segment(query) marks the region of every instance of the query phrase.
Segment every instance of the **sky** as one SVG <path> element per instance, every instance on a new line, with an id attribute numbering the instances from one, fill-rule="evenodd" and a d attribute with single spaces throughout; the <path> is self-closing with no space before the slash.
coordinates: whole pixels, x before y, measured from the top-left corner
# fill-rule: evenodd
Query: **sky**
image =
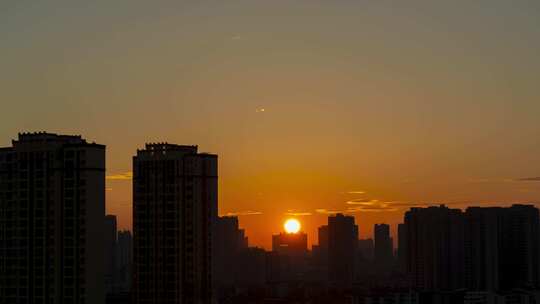
<path id="1" fill-rule="evenodd" d="M 355 216 L 362 238 L 371 237 L 374 223 L 391 223 L 393 234 L 408 207 L 444 203 L 454 208 L 540 202 L 540 2 L 531 0 L 425 1 L 302 0 L 158 1 L 4 1 L 0 2 L 0 146 L 8 146 L 20 131 L 43 131 L 82 135 L 89 140 L 107 145 L 107 212 L 118 215 L 120 229 L 131 228 L 131 158 L 147 141 L 198 145 L 201 151 L 219 154 L 219 214 L 237 214 L 253 246 L 271 247 L 271 234 L 281 232 L 284 219 L 295 216 L 301 221 L 311 243 L 317 243 L 316 228 L 326 222 L 328 215 L 339 211 Z"/>

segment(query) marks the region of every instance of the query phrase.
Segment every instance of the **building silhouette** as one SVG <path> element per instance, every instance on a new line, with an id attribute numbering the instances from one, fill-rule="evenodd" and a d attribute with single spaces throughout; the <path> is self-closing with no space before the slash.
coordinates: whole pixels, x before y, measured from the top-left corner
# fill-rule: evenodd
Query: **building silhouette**
<path id="1" fill-rule="evenodd" d="M 347 287 L 351 286 L 354 279 L 355 274 L 358 239 L 358 227 L 353 216 L 345 216 L 342 214 L 337 214 L 328 217 L 328 277 L 331 284 L 338 287 Z"/>
<path id="2" fill-rule="evenodd" d="M 477 291 L 489 291 L 498 290 L 500 286 L 499 283 L 500 278 L 499 265 L 501 261 L 499 246 L 502 240 L 500 237 L 500 232 L 502 228 L 501 224 L 500 215 L 503 208 L 487 208 L 473 207 L 467 209 L 465 213 L 465 236 L 466 262 L 465 266 L 466 272 L 466 285 L 469 289 Z"/>
<path id="3" fill-rule="evenodd" d="M 246 250 L 248 246 L 248 240 L 243 229 L 239 228 L 238 217 L 228 216 L 223 217 L 218 217 L 217 220 L 213 246 L 214 252 L 214 279 L 216 283 L 216 288 L 221 289 L 226 287 L 231 288 L 236 282 L 237 273 L 242 267 L 242 261 L 240 256 L 244 250 Z"/>
<path id="4" fill-rule="evenodd" d="M 272 236 L 272 250 L 282 256 L 295 257 L 304 257 L 307 253 L 307 234 L 303 232 L 293 233 L 283 233 L 283 232 Z"/>
<path id="5" fill-rule="evenodd" d="M 128 293 L 131 289 L 132 274 L 133 258 L 133 241 L 131 232 L 127 230 L 119 231 L 118 232 L 117 240 L 116 269 L 117 291 L 120 293 Z"/>
<path id="6" fill-rule="evenodd" d="M 256 247 L 249 247 L 241 250 L 238 257 L 240 262 L 239 266 L 235 272 L 235 285 L 238 287 L 255 288 L 259 289 L 265 287 L 267 277 L 266 270 L 266 252 L 264 249 Z"/>
<path id="7" fill-rule="evenodd" d="M 393 241 L 390 235 L 390 226 L 386 224 L 374 224 L 374 255 L 375 261 L 378 265 L 387 267 L 391 266 L 393 258 Z"/>
<path id="8" fill-rule="evenodd" d="M 117 284 L 117 221 L 116 216 L 112 215 L 105 215 L 105 232 L 104 236 L 105 240 L 105 248 L 104 252 L 105 258 L 105 290 L 106 294 L 112 294 L 116 292 Z"/>
<path id="9" fill-rule="evenodd" d="M 312 245 L 312 252 L 313 260 L 314 264 L 326 270 L 328 262 L 328 225 L 325 225 L 318 227 L 318 245 Z"/>
<path id="10" fill-rule="evenodd" d="M 133 289 L 134 303 L 140 304 L 210 303 L 212 299 L 212 270 L 211 243 L 217 211 L 217 155 L 199 154 L 196 146 L 186 146 L 163 143 L 161 144 L 147 144 L 144 150 L 137 150 L 137 154 L 133 159 L 133 203 L 134 253 L 134 284 Z"/>
<path id="11" fill-rule="evenodd" d="M 407 270 L 407 243 L 408 245 L 406 226 L 405 224 L 401 223 L 402 224 L 398 224 L 398 239 L 397 260 L 399 271 L 404 274 Z"/>
<path id="12" fill-rule="evenodd" d="M 319 246 L 320 246 L 322 250 L 328 250 L 328 225 L 324 225 L 318 228 L 318 238 Z"/>
<path id="13" fill-rule="evenodd" d="M 104 260 L 105 172 L 105 146 L 93 143 L 88 143 L 80 136 L 60 135 L 42 132 L 19 134 L 18 139 L 12 141 L 12 146 L 0 149 L 0 303 L 104 303 Z"/>
<path id="14" fill-rule="evenodd" d="M 359 239 L 358 242 L 358 251 L 359 255 L 362 260 L 371 261 L 374 259 L 374 243 L 373 239 Z"/>
<path id="15" fill-rule="evenodd" d="M 412 287 L 422 290 L 453 290 L 464 288 L 473 291 L 508 291 L 520 288 L 535 289 L 539 288 L 540 261 L 539 252 L 540 241 L 538 209 L 531 205 L 514 205 L 510 207 L 492 207 L 486 208 L 470 207 L 464 212 L 458 209 L 449 209 L 445 206 L 422 208 L 413 208 L 405 214 L 405 222 L 400 231 L 400 254 L 406 262 L 406 269 L 410 277 Z"/>
<path id="16" fill-rule="evenodd" d="M 412 208 L 405 213 L 405 229 L 407 233 L 407 269 L 409 273 L 412 286 L 420 290 L 453 290 L 465 287 L 465 277 L 464 218 L 460 209 L 450 209 L 443 205 L 440 207 Z"/>
<path id="17" fill-rule="evenodd" d="M 525 287 L 532 288 L 540 288 L 539 276 L 540 272 L 539 265 L 540 254 L 539 249 L 540 242 L 539 225 L 539 212 L 537 208 L 531 205 L 512 205 L 511 207 L 502 209 L 500 217 L 501 227 L 499 234 L 500 242 L 499 246 L 500 250 L 499 257 L 499 280 L 500 288 L 506 290 L 513 288 Z"/>
<path id="18" fill-rule="evenodd" d="M 300 231 L 296 233 L 288 233 L 282 232 L 272 236 L 272 255 L 268 255 L 268 274 L 271 278 L 271 282 L 299 281 L 304 280 L 305 272 L 306 272 L 308 248 L 307 247 L 307 233 Z"/>

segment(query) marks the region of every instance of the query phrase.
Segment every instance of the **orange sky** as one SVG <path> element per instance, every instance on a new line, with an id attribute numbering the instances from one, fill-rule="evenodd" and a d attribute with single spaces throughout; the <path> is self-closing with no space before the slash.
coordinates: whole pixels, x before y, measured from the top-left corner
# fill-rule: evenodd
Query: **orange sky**
<path id="1" fill-rule="evenodd" d="M 540 87 L 537 80 L 540 69 L 540 2 L 524 0 L 388 1 L 309 0 L 287 1 L 144 1 L 132 0 L 79 2 L 60 0 L 54 3 L 0 2 L 0 102 L 0 144 L 7 147 L 19 131 L 43 131 L 82 135 L 86 138 L 107 145 L 107 174 L 118 177 L 107 181 L 107 211 L 118 215 L 121 228 L 131 227 L 131 206 L 131 156 L 148 141 L 199 145 L 201 151 L 219 154 L 220 170 L 219 213 L 238 213 L 252 245 L 269 247 L 272 233 L 279 232 L 289 211 L 312 215 L 299 216 L 312 243 L 317 227 L 327 221 L 319 209 L 348 211 L 355 215 L 362 237 L 370 237 L 374 222 L 392 223 L 393 232 L 409 205 L 438 202 L 462 208 L 472 204 L 503 204 L 540 201 L 540 144 Z"/>

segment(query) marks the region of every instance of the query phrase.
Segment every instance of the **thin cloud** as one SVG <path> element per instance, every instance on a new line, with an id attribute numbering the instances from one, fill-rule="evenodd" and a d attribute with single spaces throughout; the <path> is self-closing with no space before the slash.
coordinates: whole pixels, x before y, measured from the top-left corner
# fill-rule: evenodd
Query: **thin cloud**
<path id="1" fill-rule="evenodd" d="M 398 207 L 392 206 L 392 202 L 382 202 L 378 200 L 372 200 L 355 200 L 347 202 L 347 204 L 352 206 L 347 209 L 347 212 L 389 212 L 398 211 Z"/>
<path id="2" fill-rule="evenodd" d="M 386 205 L 380 205 L 378 206 L 366 206 L 352 207 L 347 209 L 346 211 L 347 213 L 362 212 L 394 212 L 400 210 L 397 208 Z"/>
<path id="3" fill-rule="evenodd" d="M 248 211 L 244 211 L 230 212 L 226 213 L 220 216 L 242 216 L 255 215 L 259 215 L 263 214 L 262 212 L 258 211 L 246 210 Z"/>
<path id="4" fill-rule="evenodd" d="M 366 192 L 364 191 L 349 191 L 345 193 L 349 194 L 366 194 Z"/>
<path id="5" fill-rule="evenodd" d="M 292 210 L 288 210 L 285 214 L 285 215 L 294 216 L 309 216 L 313 214 L 310 212 L 305 212 Z"/>
<path id="6" fill-rule="evenodd" d="M 108 175 L 106 177 L 107 180 L 132 180 L 133 178 L 133 172 L 129 171 L 128 172 L 116 174 Z"/>
<path id="7" fill-rule="evenodd" d="M 350 200 L 346 202 L 346 204 L 351 205 L 369 205 L 374 204 L 379 202 L 378 200 L 366 199 L 353 199 L 355 200 Z"/>
<path id="8" fill-rule="evenodd" d="M 114 189 L 110 187 L 106 187 L 105 190 L 107 191 L 111 191 Z"/>
<path id="9" fill-rule="evenodd" d="M 266 112 L 266 109 L 264 108 L 259 108 L 254 111 L 257 113 L 262 113 Z"/>
<path id="10" fill-rule="evenodd" d="M 343 210 L 330 210 L 322 208 L 318 209 L 316 209 L 315 212 L 318 213 L 323 214 L 327 214 L 331 215 L 332 214 L 342 213 L 346 212 Z"/>
<path id="11" fill-rule="evenodd" d="M 540 182 L 540 177 L 526 177 L 524 178 L 519 178 L 514 180 L 514 181 L 523 182 Z"/>

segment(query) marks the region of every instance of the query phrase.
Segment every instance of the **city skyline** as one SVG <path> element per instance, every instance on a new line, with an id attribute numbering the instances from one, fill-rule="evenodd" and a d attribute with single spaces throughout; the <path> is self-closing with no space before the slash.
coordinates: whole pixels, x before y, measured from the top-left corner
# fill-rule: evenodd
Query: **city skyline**
<path id="1" fill-rule="evenodd" d="M 118 215 L 118 228 L 131 230 L 131 155 L 145 142 L 171 142 L 196 145 L 220 156 L 220 215 L 238 214 L 252 244 L 271 248 L 271 235 L 280 232 L 283 221 L 294 213 L 302 222 L 309 244 L 316 243 L 317 231 L 329 212 L 353 210 L 361 237 L 371 236 L 374 223 L 388 223 L 395 237 L 396 226 L 412 203 L 443 203 L 462 210 L 471 205 L 508 205 L 514 202 L 531 203 L 540 202 L 540 109 L 537 73 L 540 68 L 540 3 L 528 0 L 414 1 L 259 1 L 237 0 L 221 2 L 102 1 L 81 4 L 63 0 L 52 3 L 0 3 L 1 65 L 6 72 L 0 74 L 2 109 L 0 113 L 0 146 L 7 146 L 18 131 L 43 131 L 81 135 L 107 146 L 107 212 Z"/>
<path id="2" fill-rule="evenodd" d="M 0 299 L 13 303 L 31 302 L 140 304 L 227 303 L 252 303 L 256 301 L 303 301 L 297 303 L 370 303 L 374 301 L 401 304 L 483 303 L 487 304 L 534 303 L 540 296 L 540 210 L 532 204 L 513 204 L 508 207 L 497 206 L 469 207 L 464 210 L 445 205 L 408 207 L 399 224 L 395 251 L 389 225 L 383 222 L 374 224 L 372 239 L 361 238 L 355 216 L 338 212 L 326 212 L 326 224 L 317 227 L 319 241 L 309 250 L 307 235 L 293 213 L 283 224 L 283 232 L 272 234 L 272 250 L 250 245 L 246 230 L 240 226 L 238 216 L 218 216 L 218 155 L 200 152 L 198 146 L 167 143 L 147 143 L 132 156 L 133 176 L 133 232 L 118 229 L 116 216 L 105 212 L 106 146 L 89 141 L 81 136 L 34 132 L 19 134 L 10 147 L 0 147 Z"/>
<path id="3" fill-rule="evenodd" d="M 392 245 L 397 248 L 398 225 L 403 222 L 403 216 L 410 207 L 424 207 L 446 205 L 463 210 L 469 207 L 493 206 L 508 207 L 514 204 L 530 204 L 539 205 L 537 201 L 512 201 L 494 202 L 490 201 L 480 202 L 467 201 L 459 202 L 388 202 L 359 198 L 346 201 L 343 208 L 327 209 L 321 208 L 317 209 L 289 210 L 277 215 L 278 220 L 270 230 L 258 230 L 262 235 L 253 237 L 250 233 L 250 218 L 264 216 L 264 212 L 254 211 L 258 208 L 250 208 L 237 212 L 220 212 L 218 216 L 234 216 L 239 218 L 239 226 L 246 229 L 246 236 L 252 240 L 252 245 L 264 248 L 268 250 L 272 249 L 272 235 L 278 233 L 288 233 L 283 225 L 289 220 L 293 219 L 299 221 L 301 232 L 308 235 L 307 240 L 308 248 L 318 244 L 318 230 L 328 215 L 343 214 L 354 216 L 360 229 L 358 234 L 360 238 L 376 238 L 375 226 L 381 223 L 389 226 Z M 115 211 L 122 210 L 124 212 L 114 213 L 115 209 L 106 205 L 106 213 L 122 219 L 123 225 L 118 224 L 118 229 L 133 231 L 131 214 L 125 214 L 126 210 L 132 211 L 132 201 L 121 204 L 122 208 Z M 106 181 L 105 194 L 112 190 L 110 186 L 114 184 L 124 186 L 128 184 L 131 189 L 133 176 L 132 170 L 119 174 L 106 173 Z M 538 178 L 532 178 L 521 180 L 516 179 L 504 181 L 508 183 L 530 183 L 535 187 Z M 341 194 L 359 197 L 369 197 L 366 191 L 351 191 Z M 23 132 L 18 134 L 50 134 L 44 131 L 37 132 Z M 147 145 L 168 145 L 167 141 L 162 143 L 147 143 Z M 218 208 L 221 210 L 225 209 L 219 203 Z M 367 219 L 361 215 L 368 215 Z M 314 221 L 310 218 L 319 218 Z"/>

